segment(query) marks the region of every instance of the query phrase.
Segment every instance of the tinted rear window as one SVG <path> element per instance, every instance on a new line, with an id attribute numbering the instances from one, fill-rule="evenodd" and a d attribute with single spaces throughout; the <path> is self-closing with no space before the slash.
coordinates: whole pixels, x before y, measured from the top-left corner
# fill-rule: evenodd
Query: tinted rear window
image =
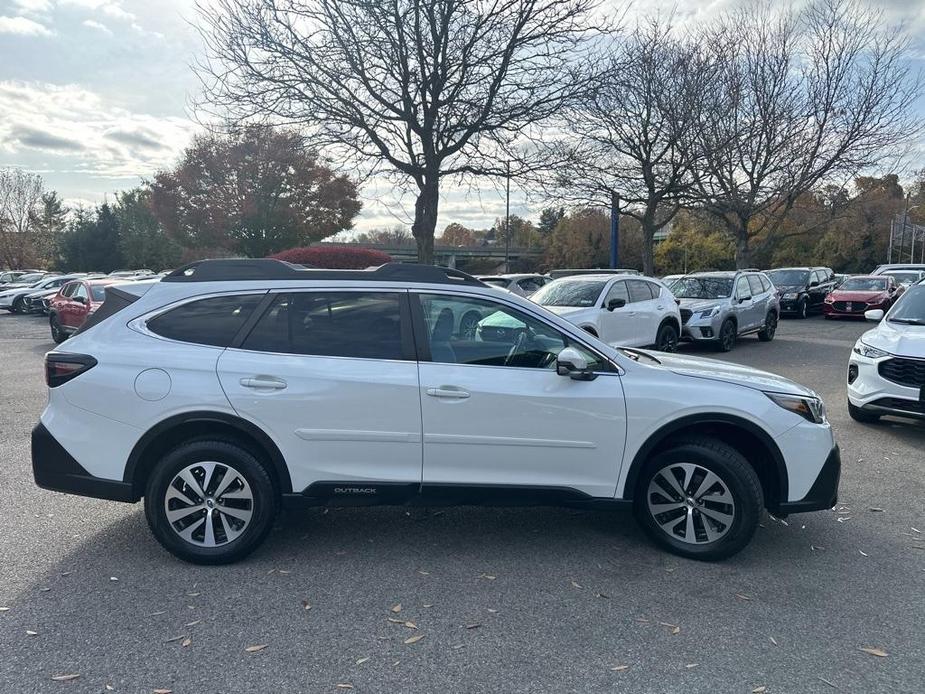
<path id="1" fill-rule="evenodd" d="M 241 346 L 247 350 L 307 355 L 402 360 L 400 295 L 395 293 L 331 292 L 302 292 L 278 295 L 267 311 L 260 319 Z"/>
<path id="2" fill-rule="evenodd" d="M 147 322 L 147 327 L 154 333 L 169 339 L 192 343 L 224 347 L 228 346 L 263 297 L 262 294 L 214 297 L 199 300 L 184 304 Z"/>

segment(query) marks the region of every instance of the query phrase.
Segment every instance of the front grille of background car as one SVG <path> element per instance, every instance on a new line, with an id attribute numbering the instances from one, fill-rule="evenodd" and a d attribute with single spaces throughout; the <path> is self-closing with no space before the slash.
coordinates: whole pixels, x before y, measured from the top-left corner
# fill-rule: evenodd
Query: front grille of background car
<path id="1" fill-rule="evenodd" d="M 878 367 L 878 372 L 883 378 L 904 386 L 919 388 L 925 386 L 925 360 L 917 360 L 901 358 L 893 358 L 881 362 Z"/>
<path id="2" fill-rule="evenodd" d="M 890 409 L 925 415 L 925 402 L 907 400 L 896 398 L 880 398 L 870 404 L 872 405 Z"/>
<path id="3" fill-rule="evenodd" d="M 850 312 L 854 312 L 859 313 L 864 312 L 867 308 L 867 303 L 862 301 L 854 302 L 837 301 L 832 304 L 837 312 L 849 312 L 848 305 L 850 302 L 851 306 Z"/>
<path id="4" fill-rule="evenodd" d="M 684 308 L 680 309 L 680 315 L 683 326 L 688 322 L 691 317 L 693 312 L 689 309 Z"/>

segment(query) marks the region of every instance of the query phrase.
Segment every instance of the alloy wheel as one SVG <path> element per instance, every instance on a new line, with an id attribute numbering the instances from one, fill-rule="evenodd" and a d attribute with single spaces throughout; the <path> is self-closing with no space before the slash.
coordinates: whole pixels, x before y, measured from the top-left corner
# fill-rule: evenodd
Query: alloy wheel
<path id="1" fill-rule="evenodd" d="M 691 463 L 672 463 L 659 470 L 652 478 L 648 486 L 646 497 L 647 508 L 658 526 L 668 535 L 682 542 L 690 544 L 704 544 L 717 541 L 726 535 L 732 526 L 736 512 L 734 500 L 726 482 L 715 473 L 702 466 Z"/>
<path id="2" fill-rule="evenodd" d="M 720 337 L 724 351 L 730 351 L 734 346 L 736 334 L 736 330 L 735 325 L 731 322 L 725 322 L 722 327 Z"/>
<path id="3" fill-rule="evenodd" d="M 662 327 L 659 333 L 656 345 L 656 350 L 664 352 L 675 352 L 678 345 L 678 337 L 676 332 L 672 326 L 668 325 Z"/>
<path id="4" fill-rule="evenodd" d="M 214 547 L 226 545 L 240 536 L 249 526 L 254 510 L 254 496 L 250 486 L 241 473 L 229 465 L 215 462 L 200 462 L 189 465 L 178 472 L 168 486 L 164 498 L 164 508 L 167 520 L 175 533 L 186 542 L 199 547 Z"/>

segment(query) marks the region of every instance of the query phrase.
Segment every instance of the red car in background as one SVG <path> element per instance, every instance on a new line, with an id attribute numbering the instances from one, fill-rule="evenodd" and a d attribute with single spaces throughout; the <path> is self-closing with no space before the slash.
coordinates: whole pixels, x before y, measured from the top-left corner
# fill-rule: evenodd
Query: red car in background
<path id="1" fill-rule="evenodd" d="M 826 318 L 843 317 L 864 317 L 864 312 L 868 310 L 881 309 L 886 312 L 903 292 L 903 287 L 897 284 L 892 276 L 879 275 L 877 276 L 853 276 L 846 279 L 839 287 L 828 294 L 824 300 L 823 309 Z"/>
<path id="2" fill-rule="evenodd" d="M 49 302 L 49 321 L 53 340 L 60 344 L 81 327 L 88 317 L 103 303 L 106 286 L 125 281 L 121 278 L 104 278 L 102 279 L 87 279 L 77 280 L 64 284 L 59 291 Z"/>

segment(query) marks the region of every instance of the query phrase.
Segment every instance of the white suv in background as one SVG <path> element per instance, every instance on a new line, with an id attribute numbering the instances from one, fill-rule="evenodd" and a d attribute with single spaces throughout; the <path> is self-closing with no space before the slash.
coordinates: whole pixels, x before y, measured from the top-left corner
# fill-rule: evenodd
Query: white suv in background
<path id="1" fill-rule="evenodd" d="M 811 390 L 777 376 L 722 362 L 608 346 L 575 325 L 522 298 L 490 288 L 464 273 L 443 268 L 389 264 L 367 271 L 310 270 L 272 260 L 224 260 L 196 262 L 161 279 L 108 287 L 106 302 L 65 345 L 45 355 L 50 399 L 32 436 L 33 476 L 43 488 L 127 502 L 143 500 L 152 534 L 174 555 L 196 563 L 226 563 L 245 556 L 262 543 L 280 506 L 380 504 L 562 504 L 599 509 L 632 508 L 650 536 L 666 549 L 697 559 L 722 559 L 742 549 L 754 534 L 763 507 L 782 514 L 830 508 L 836 501 L 841 462 L 821 401 Z"/>
<path id="2" fill-rule="evenodd" d="M 852 418 L 862 422 L 873 422 L 886 415 L 925 419 L 925 280 L 907 289 L 886 314 L 880 309 L 865 311 L 865 318 L 879 322 L 878 326 L 862 335 L 853 348 L 849 361 L 847 379 L 848 410 Z"/>
<path id="3" fill-rule="evenodd" d="M 677 348 L 682 324 L 678 305 L 668 288 L 657 280 L 641 276 L 609 275 L 601 274 L 564 277 L 553 281 L 532 295 L 531 300 L 573 323 L 612 346 L 654 346 L 658 351 L 673 352 Z"/>

